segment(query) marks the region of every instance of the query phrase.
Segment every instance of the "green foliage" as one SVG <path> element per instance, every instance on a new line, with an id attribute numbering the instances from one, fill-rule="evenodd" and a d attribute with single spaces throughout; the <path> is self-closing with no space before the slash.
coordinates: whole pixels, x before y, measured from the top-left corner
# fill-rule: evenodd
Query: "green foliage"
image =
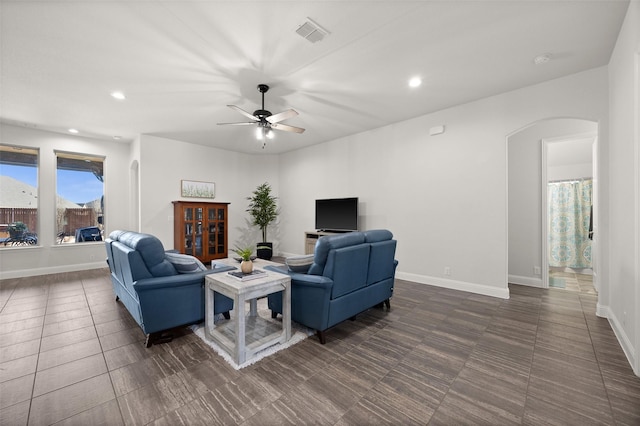
<path id="1" fill-rule="evenodd" d="M 232 250 L 245 261 L 247 261 L 251 260 L 251 256 L 253 252 L 253 248 L 236 248 Z"/>
<path id="2" fill-rule="evenodd" d="M 251 197 L 246 197 L 249 201 L 249 205 L 246 211 L 251 215 L 253 224 L 259 227 L 262 233 L 262 242 L 267 242 L 267 228 L 270 223 L 274 222 L 279 213 L 276 202 L 277 198 L 271 195 L 271 187 L 267 182 L 258 186 Z"/>
<path id="3" fill-rule="evenodd" d="M 8 230 L 11 237 L 16 237 L 21 235 L 26 232 L 27 232 L 27 225 L 22 222 L 18 221 L 8 225 Z"/>

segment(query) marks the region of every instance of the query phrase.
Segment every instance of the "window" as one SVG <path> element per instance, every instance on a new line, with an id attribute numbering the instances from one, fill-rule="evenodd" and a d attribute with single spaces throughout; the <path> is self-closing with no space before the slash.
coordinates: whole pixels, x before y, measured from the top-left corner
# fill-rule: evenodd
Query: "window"
<path id="1" fill-rule="evenodd" d="M 56 182 L 57 187 L 56 210 L 56 241 L 60 244 L 77 243 L 102 240 L 104 217 L 104 158 L 100 157 L 62 152 L 56 152 L 57 161 Z"/>
<path id="2" fill-rule="evenodd" d="M 0 145 L 0 248 L 4 248 L 38 244 L 37 232 L 38 228 L 38 149 L 4 145 Z"/>

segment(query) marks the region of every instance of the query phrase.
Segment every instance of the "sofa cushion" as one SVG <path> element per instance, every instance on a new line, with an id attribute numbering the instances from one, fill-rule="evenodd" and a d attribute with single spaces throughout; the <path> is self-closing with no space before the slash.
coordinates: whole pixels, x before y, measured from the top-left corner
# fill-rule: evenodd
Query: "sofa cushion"
<path id="1" fill-rule="evenodd" d="M 364 234 L 360 232 L 351 232 L 349 233 L 325 236 L 319 238 L 314 251 L 314 262 L 308 272 L 309 274 L 316 275 L 322 275 L 327 261 L 327 257 L 330 250 L 364 243 Z"/>
<path id="2" fill-rule="evenodd" d="M 365 242 L 369 243 L 373 243 L 383 241 L 390 240 L 393 238 L 393 234 L 389 230 L 380 229 L 376 230 L 365 231 L 364 234 L 365 238 Z"/>
<path id="3" fill-rule="evenodd" d="M 183 254 L 171 252 L 165 252 L 165 258 L 173 265 L 177 272 L 181 274 L 190 273 L 195 273 L 207 270 L 204 264 L 198 259 L 190 255 Z"/>
<path id="4" fill-rule="evenodd" d="M 371 284 L 392 278 L 395 274 L 395 255 L 397 240 L 387 240 L 373 243 L 370 244 L 370 252 L 367 279 L 367 285 Z"/>
<path id="5" fill-rule="evenodd" d="M 287 266 L 289 271 L 299 273 L 306 273 L 309 269 L 313 262 L 314 256 L 313 254 L 309 255 L 293 256 L 285 259 L 285 263 Z"/>
<path id="6" fill-rule="evenodd" d="M 329 253 L 323 276 L 333 279 L 333 284 L 331 292 L 331 299 L 337 298 L 366 286 L 367 273 L 370 250 L 369 245 L 363 244 L 357 244 L 357 245 L 345 247 L 333 250 Z"/>
<path id="7" fill-rule="evenodd" d="M 177 274 L 177 272 L 171 263 L 165 259 L 165 250 L 160 240 L 156 237 L 152 235 L 127 231 L 115 231 L 110 234 L 109 238 L 116 240 L 137 251 L 138 251 L 145 265 L 153 277 L 171 276 Z"/>

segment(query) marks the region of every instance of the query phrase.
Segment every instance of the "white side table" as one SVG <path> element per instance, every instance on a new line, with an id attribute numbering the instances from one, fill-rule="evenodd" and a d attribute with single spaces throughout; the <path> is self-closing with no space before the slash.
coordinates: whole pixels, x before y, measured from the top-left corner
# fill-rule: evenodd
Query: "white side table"
<path id="1" fill-rule="evenodd" d="M 274 344 L 287 342 L 291 336 L 290 294 L 291 288 L 291 280 L 289 276 L 271 271 L 266 271 L 268 276 L 262 278 L 245 281 L 241 281 L 229 275 L 225 272 L 207 275 L 205 281 L 205 336 L 216 343 L 233 357 L 235 362 L 239 365 L 250 359 L 258 352 Z M 282 327 L 257 315 L 256 299 L 274 293 L 282 290 L 283 304 Z M 222 294 L 234 300 L 234 314 L 230 321 L 222 321 L 219 325 L 214 324 L 214 315 L 213 311 L 215 292 Z M 250 314 L 246 315 L 245 301 L 250 301 Z M 261 262 L 257 262 L 254 268 L 259 266 Z"/>

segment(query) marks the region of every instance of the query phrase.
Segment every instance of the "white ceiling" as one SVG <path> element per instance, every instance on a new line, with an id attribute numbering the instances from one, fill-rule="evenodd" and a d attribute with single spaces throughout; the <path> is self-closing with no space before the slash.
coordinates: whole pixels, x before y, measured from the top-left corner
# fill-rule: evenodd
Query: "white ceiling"
<path id="1" fill-rule="evenodd" d="M 608 64 L 629 0 L 529 1 L 520 0 L 498 1 L 190 1 L 136 1 L 80 0 L 54 1 L 1 1 L 0 118 L 3 122 L 56 131 L 77 128 L 81 135 L 132 140 L 139 134 L 150 134 L 247 153 L 279 153 L 357 133 L 503 92 Z M 301 114 L 283 123 L 307 129 L 303 134 L 279 132 L 263 151 L 254 136 L 253 126 L 216 126 L 218 122 L 247 121 L 243 116 L 225 106 L 231 103 L 251 112 L 260 107 L 259 82 L 271 85 L 264 106 L 274 114 L 292 107 Z M 310 43 L 294 32 L 309 17 L 331 33 L 321 42 Z M 554 60 L 542 65 L 535 65 L 532 58 L 548 51 Z M 422 86 L 410 90 L 406 81 L 415 74 L 423 78 Z M 118 89 L 128 97 L 125 101 L 114 100 L 109 94 Z"/>

